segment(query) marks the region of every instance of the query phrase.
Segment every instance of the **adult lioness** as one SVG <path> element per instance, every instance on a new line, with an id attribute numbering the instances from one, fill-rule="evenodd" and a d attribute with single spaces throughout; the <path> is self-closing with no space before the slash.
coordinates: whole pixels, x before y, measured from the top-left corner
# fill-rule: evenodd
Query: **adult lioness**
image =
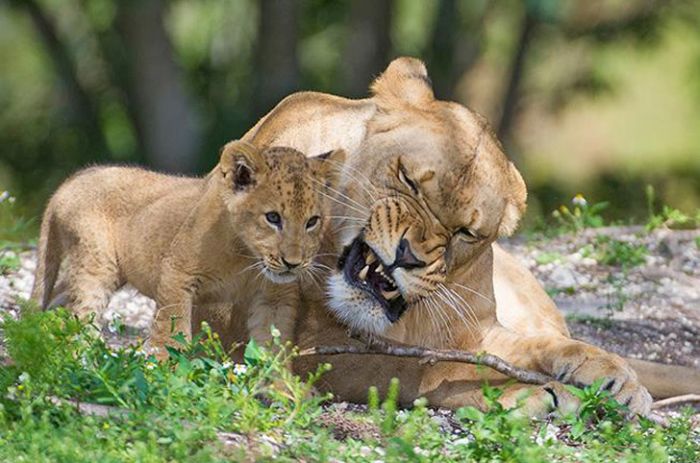
<path id="1" fill-rule="evenodd" d="M 604 377 L 604 386 L 635 412 L 648 413 L 651 397 L 625 359 L 570 338 L 564 320 L 532 275 L 494 243 L 495 238 L 512 233 L 525 208 L 526 188 L 516 168 L 506 158 L 484 119 L 458 104 L 435 100 L 424 65 L 416 59 L 402 58 L 392 63 L 373 85 L 371 99 L 350 100 L 319 93 L 297 93 L 285 99 L 243 137 L 260 145 L 283 144 L 309 153 L 342 147 L 348 154 L 335 214 L 341 222 L 327 248 L 339 256 L 331 260 L 337 269 L 329 278 L 329 297 L 312 287 L 304 288 L 297 340 L 301 347 L 348 342 L 343 324 L 409 344 L 491 352 L 517 365 L 543 372 L 563 382 L 587 384 Z M 386 386 L 391 376 L 401 379 L 401 400 L 407 403 L 423 395 L 434 405 L 450 407 L 481 403 L 480 380 L 485 373 L 473 366 L 444 363 L 429 367 L 407 359 L 347 355 L 324 359 L 333 363 L 335 369 L 325 377 L 323 386 L 345 400 L 364 401 L 368 385 Z M 526 405 L 533 414 L 572 401 L 558 382 L 541 387 L 532 388 Z M 697 387 L 698 373 L 680 369 L 686 377 L 673 379 L 681 390 Z M 509 386 L 503 400 L 510 403 L 527 385 Z M 299 372 L 308 371 L 319 359 L 303 359 L 296 364 Z M 670 393 L 667 382 L 655 384 L 660 392 Z M 228 334 L 235 337 L 235 323 Z M 486 374 L 497 382 L 497 374 Z"/>

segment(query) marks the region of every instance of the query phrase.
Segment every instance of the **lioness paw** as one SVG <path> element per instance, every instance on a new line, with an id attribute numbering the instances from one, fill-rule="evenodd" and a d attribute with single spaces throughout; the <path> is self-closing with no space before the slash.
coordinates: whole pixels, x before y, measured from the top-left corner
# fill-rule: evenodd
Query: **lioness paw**
<path id="1" fill-rule="evenodd" d="M 646 416 L 651 411 L 652 398 L 646 388 L 639 382 L 636 372 L 629 366 L 625 360 L 616 355 L 604 352 L 593 355 L 589 354 L 580 358 L 561 358 L 555 366 L 556 380 L 582 387 L 588 386 L 602 380 L 600 388 L 609 392 L 618 402 L 628 407 L 631 413 Z"/>

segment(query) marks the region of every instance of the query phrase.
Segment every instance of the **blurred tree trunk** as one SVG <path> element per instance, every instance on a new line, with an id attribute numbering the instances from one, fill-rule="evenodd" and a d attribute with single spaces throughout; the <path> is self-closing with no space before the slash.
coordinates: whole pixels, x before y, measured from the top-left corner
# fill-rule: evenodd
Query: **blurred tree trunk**
<path id="1" fill-rule="evenodd" d="M 289 94 L 299 89 L 300 83 L 297 50 L 299 22 L 299 3 L 295 0 L 262 0 L 260 4 L 256 71 L 257 79 L 255 84 L 254 109 L 256 116 L 261 116 L 266 113 L 280 100 Z"/>
<path id="2" fill-rule="evenodd" d="M 91 146 L 94 151 L 84 150 L 90 153 L 89 159 L 82 159 L 78 162 L 85 162 L 89 160 L 105 160 L 111 157 L 102 130 L 97 106 L 89 92 L 83 85 L 78 77 L 77 66 L 67 47 L 59 37 L 57 29 L 52 19 L 35 0 L 19 0 L 12 2 L 16 5 L 24 7 L 29 15 L 53 64 L 57 74 L 65 86 L 68 96 L 67 100 L 77 116 L 79 125 L 83 128 Z"/>
<path id="3" fill-rule="evenodd" d="M 369 85 L 374 78 L 387 66 L 391 50 L 391 17 L 393 0 L 353 0 L 351 4 L 350 18 L 348 27 L 349 33 L 342 60 L 342 70 L 343 93 L 350 97 L 362 97 L 367 95 Z"/>
<path id="4" fill-rule="evenodd" d="M 110 24 L 110 27 L 97 27 L 91 22 L 90 26 L 92 34 L 94 34 L 98 48 L 105 66 L 106 73 L 119 102 L 123 107 L 129 119 L 130 127 L 134 133 L 135 144 L 134 153 L 130 153 L 130 159 L 140 163 L 144 163 L 148 160 L 145 156 L 147 149 L 144 145 L 144 137 L 140 127 L 136 122 L 139 118 L 133 90 L 130 82 L 128 58 L 129 54 L 119 31 L 115 28 L 115 24 Z M 80 5 L 86 16 L 90 6 L 91 0 L 80 0 Z"/>
<path id="5" fill-rule="evenodd" d="M 196 168 L 198 151 L 200 144 L 199 121 L 184 87 L 184 74 L 174 61 L 172 48 L 163 25 L 165 7 L 161 0 L 124 0 L 118 2 L 118 25 L 126 50 L 130 92 L 137 129 L 151 165 L 156 168 L 171 172 L 191 172 Z"/>
<path id="6" fill-rule="evenodd" d="M 474 11 L 470 11 L 466 18 L 461 18 L 459 6 L 457 0 L 440 0 L 431 38 L 427 52 L 427 61 L 436 96 L 445 99 L 454 99 L 457 84 L 462 75 L 475 63 L 481 51 L 483 28 L 483 22 L 491 2 L 486 2 L 480 7 L 476 4 Z"/>
<path id="7" fill-rule="evenodd" d="M 528 52 L 538 24 L 537 18 L 533 14 L 530 8 L 526 6 L 518 39 L 512 58 L 505 92 L 501 104 L 501 112 L 497 127 L 497 133 L 498 137 L 506 146 L 510 144 L 511 132 L 514 120 L 518 107 L 521 85 L 523 80 L 525 63 Z"/>

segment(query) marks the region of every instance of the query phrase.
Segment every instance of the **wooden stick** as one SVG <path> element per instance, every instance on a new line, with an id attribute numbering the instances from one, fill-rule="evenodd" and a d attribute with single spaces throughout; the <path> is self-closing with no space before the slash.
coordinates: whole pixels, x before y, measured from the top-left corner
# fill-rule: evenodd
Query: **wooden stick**
<path id="1" fill-rule="evenodd" d="M 542 385 L 554 380 L 553 378 L 541 373 L 527 370 L 511 365 L 499 357 L 488 353 L 476 354 L 465 351 L 434 349 L 405 345 L 398 345 L 379 339 L 373 338 L 371 339 L 359 339 L 367 344 L 363 346 L 350 345 L 338 346 L 321 346 L 309 348 L 301 351 L 299 356 L 352 354 L 365 355 L 385 355 L 403 357 L 418 358 L 425 363 L 434 364 L 438 362 L 457 362 L 485 366 L 523 383 Z"/>

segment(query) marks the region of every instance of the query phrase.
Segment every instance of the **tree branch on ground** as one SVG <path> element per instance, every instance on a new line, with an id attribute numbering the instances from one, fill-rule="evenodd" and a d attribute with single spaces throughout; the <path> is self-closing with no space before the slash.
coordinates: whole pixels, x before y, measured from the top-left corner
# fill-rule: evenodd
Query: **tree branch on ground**
<path id="1" fill-rule="evenodd" d="M 362 346 L 353 345 L 325 346 L 312 347 L 301 351 L 299 356 L 318 355 L 335 355 L 346 354 L 369 355 L 386 355 L 400 357 L 418 358 L 423 363 L 434 364 L 438 362 L 455 362 L 486 366 L 496 371 L 524 383 L 542 385 L 554 380 L 553 378 L 541 373 L 527 370 L 514 366 L 497 356 L 485 353 L 476 354 L 464 351 L 454 350 L 431 349 L 416 346 L 398 345 L 378 339 L 367 339 L 366 345 Z"/>

